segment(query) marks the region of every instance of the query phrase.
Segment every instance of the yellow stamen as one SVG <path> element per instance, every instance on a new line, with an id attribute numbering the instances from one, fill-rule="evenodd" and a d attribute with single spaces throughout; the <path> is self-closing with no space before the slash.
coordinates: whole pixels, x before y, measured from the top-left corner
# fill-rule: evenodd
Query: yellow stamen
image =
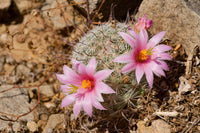
<path id="1" fill-rule="evenodd" d="M 136 60 L 139 62 L 143 62 L 147 60 L 150 54 L 151 56 L 153 51 L 152 52 L 152 48 L 149 49 L 147 50 L 148 49 L 141 50 L 137 56 L 136 55 Z"/>
<path id="2" fill-rule="evenodd" d="M 83 80 L 82 83 L 82 88 L 87 89 L 87 88 L 91 89 L 92 85 L 92 82 L 89 80 Z"/>
<path id="3" fill-rule="evenodd" d="M 69 94 L 76 93 L 78 89 L 78 87 L 74 85 L 71 84 L 67 86 L 71 87 L 67 89 L 70 90 L 68 92 Z"/>

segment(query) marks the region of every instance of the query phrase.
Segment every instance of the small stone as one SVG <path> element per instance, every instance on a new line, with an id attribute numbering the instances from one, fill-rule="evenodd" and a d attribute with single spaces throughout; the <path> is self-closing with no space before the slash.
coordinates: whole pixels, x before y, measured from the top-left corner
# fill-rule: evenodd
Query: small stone
<path id="1" fill-rule="evenodd" d="M 137 128 L 138 133 L 154 133 L 152 128 L 150 127 L 146 127 L 145 125 L 145 121 L 139 121 L 137 124 L 138 130 Z"/>
<path id="2" fill-rule="evenodd" d="M 17 75 L 21 76 L 19 75 L 25 75 L 23 76 L 29 77 L 29 73 L 32 71 L 26 66 L 21 64 L 22 65 L 18 65 L 16 69 L 17 73 Z"/>
<path id="3" fill-rule="evenodd" d="M 11 0 L 1 0 L 0 3 L 0 11 L 5 10 L 6 10 L 10 7 L 11 3 Z M 1 11 L 0 13 L 1 15 Z"/>
<path id="4" fill-rule="evenodd" d="M 197 126 L 197 128 L 200 132 L 200 126 Z"/>
<path id="5" fill-rule="evenodd" d="M 70 119 L 71 121 L 75 120 L 75 115 L 73 114 L 70 115 Z"/>
<path id="6" fill-rule="evenodd" d="M 155 120 L 152 122 L 152 126 L 151 126 L 154 132 L 155 133 L 171 133 L 170 128 L 170 127 L 165 121 L 158 119 L 159 120 Z"/>
<path id="7" fill-rule="evenodd" d="M 55 103 L 49 102 L 45 102 L 44 105 L 48 108 L 52 108 L 56 107 Z"/>
<path id="8" fill-rule="evenodd" d="M 40 87 L 40 90 L 41 94 L 46 95 L 44 96 L 50 97 L 54 96 L 53 85 L 44 85 Z"/>
<path id="9" fill-rule="evenodd" d="M 53 130 L 51 129 L 53 129 L 60 124 L 63 124 L 65 120 L 64 114 L 54 114 L 50 116 L 48 120 L 47 124 L 44 130 L 43 129 L 43 133 L 50 133 L 48 132 Z"/>
<path id="10" fill-rule="evenodd" d="M 24 14 L 31 10 L 32 5 L 32 1 L 30 0 L 14 0 L 14 1 L 16 4 L 21 14 Z"/>
<path id="11" fill-rule="evenodd" d="M 38 125 L 33 121 L 29 121 L 27 124 L 27 126 L 29 130 L 29 131 L 34 132 L 38 131 Z"/>
<path id="12" fill-rule="evenodd" d="M 7 43 L 9 39 L 7 38 L 9 38 L 7 33 L 4 33 L 0 34 L 0 40 L 1 44 L 7 44 Z"/>
<path id="13" fill-rule="evenodd" d="M 37 124 L 40 129 L 41 127 L 42 131 L 44 129 L 47 122 L 48 121 L 43 120 L 39 120 Z"/>
<path id="14" fill-rule="evenodd" d="M 10 57 L 12 56 L 7 56 L 6 61 L 6 63 L 10 64 L 14 64 L 15 62 L 14 58 Z"/>
<path id="15" fill-rule="evenodd" d="M 0 33 L 6 32 L 7 28 L 5 24 L 1 24 L 3 25 L 0 25 Z"/>
<path id="16" fill-rule="evenodd" d="M 48 121 L 46 120 L 48 120 L 48 114 L 41 114 L 40 116 L 40 120 Z"/>
<path id="17" fill-rule="evenodd" d="M 180 84 L 178 89 L 179 93 L 179 95 L 187 93 L 189 90 L 190 92 L 191 86 L 192 85 L 190 85 L 188 80 L 182 76 L 178 79 L 180 80 Z"/>

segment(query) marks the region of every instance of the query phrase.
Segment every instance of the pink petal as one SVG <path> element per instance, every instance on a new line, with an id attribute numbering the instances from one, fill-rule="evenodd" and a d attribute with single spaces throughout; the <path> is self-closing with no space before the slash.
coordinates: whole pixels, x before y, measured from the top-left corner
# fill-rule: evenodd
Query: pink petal
<path id="1" fill-rule="evenodd" d="M 115 93 L 115 91 L 110 87 L 104 83 L 103 82 L 99 82 L 97 83 L 96 84 L 95 89 L 99 91 L 100 93 L 107 94 Z"/>
<path id="2" fill-rule="evenodd" d="M 95 95 L 93 95 L 92 105 L 96 108 L 102 110 L 106 110 L 96 99 Z"/>
<path id="3" fill-rule="evenodd" d="M 81 100 L 77 100 L 73 108 L 73 113 L 74 111 L 75 118 L 77 118 L 79 113 L 80 113 L 82 106 L 82 101 Z"/>
<path id="4" fill-rule="evenodd" d="M 153 21 L 152 20 L 148 20 L 146 24 L 146 28 L 149 29 L 152 25 Z"/>
<path id="5" fill-rule="evenodd" d="M 60 82 L 64 84 L 72 84 L 76 86 L 79 86 L 81 82 L 80 78 L 76 79 L 74 79 L 71 77 L 67 76 L 63 74 L 56 74 L 57 77 Z"/>
<path id="6" fill-rule="evenodd" d="M 81 95 L 88 91 L 87 89 L 83 89 L 81 86 L 77 91 L 77 94 L 81 94 Z"/>
<path id="7" fill-rule="evenodd" d="M 165 70 L 165 71 L 169 71 L 169 68 L 166 62 L 160 60 L 158 61 L 159 63 L 161 68 Z"/>
<path id="8" fill-rule="evenodd" d="M 70 83 L 69 77 L 68 79 L 64 74 L 56 74 L 56 76 L 61 83 L 66 84 Z"/>
<path id="9" fill-rule="evenodd" d="M 160 58 L 158 59 L 167 60 L 171 60 L 172 59 L 170 55 L 166 53 L 160 53 L 159 56 Z"/>
<path id="10" fill-rule="evenodd" d="M 118 34 L 120 34 L 125 41 L 133 48 L 135 47 L 135 40 L 129 35 L 123 32 L 118 32 Z"/>
<path id="11" fill-rule="evenodd" d="M 69 89 L 68 91 L 69 86 L 67 86 L 71 84 L 66 84 L 68 85 L 60 85 L 61 90 L 65 93 L 68 93 Z"/>
<path id="12" fill-rule="evenodd" d="M 81 75 L 87 75 L 86 66 L 84 64 L 80 63 L 77 69 L 77 72 Z"/>
<path id="13" fill-rule="evenodd" d="M 145 47 L 147 43 L 148 37 L 147 31 L 145 30 L 141 30 L 139 35 L 141 44 L 142 44 L 142 48 L 146 48 Z"/>
<path id="14" fill-rule="evenodd" d="M 114 59 L 113 62 L 126 63 L 132 62 L 133 60 L 133 58 L 131 54 L 130 53 L 128 54 L 123 54 Z"/>
<path id="15" fill-rule="evenodd" d="M 160 67 L 156 67 L 158 68 L 152 71 L 156 74 L 156 75 L 160 77 L 160 75 L 166 77 L 165 73 L 164 73 L 163 69 L 160 68 Z"/>
<path id="16" fill-rule="evenodd" d="M 104 100 L 101 94 L 101 93 L 100 89 L 95 89 L 94 91 L 94 95 L 95 95 L 97 100 L 101 102 L 104 102 Z"/>
<path id="17" fill-rule="evenodd" d="M 153 81 L 154 77 L 153 79 L 153 73 L 151 69 L 147 68 L 144 69 L 146 77 L 146 78 L 149 84 L 150 88 L 151 89 L 153 85 Z"/>
<path id="18" fill-rule="evenodd" d="M 155 45 L 159 43 L 164 36 L 166 32 L 167 31 L 163 31 L 159 33 L 152 37 L 149 41 L 147 45 L 147 49 L 155 47 Z"/>
<path id="19" fill-rule="evenodd" d="M 77 94 L 72 94 L 68 95 L 62 100 L 61 107 L 63 107 L 67 106 L 71 104 L 75 101 L 75 95 Z"/>
<path id="20" fill-rule="evenodd" d="M 160 66 L 161 65 L 159 65 L 155 62 L 153 61 L 149 63 L 147 67 L 151 69 L 156 75 L 160 77 L 160 75 L 164 76 L 165 78 L 165 74 L 163 70 Z"/>
<path id="21" fill-rule="evenodd" d="M 136 78 L 139 85 L 139 83 L 144 73 L 144 70 L 142 65 L 138 64 L 136 67 Z"/>
<path id="22" fill-rule="evenodd" d="M 137 33 L 134 32 L 136 31 L 133 31 L 129 26 L 128 31 L 131 35 L 132 36 L 136 39 L 140 38 L 139 37 Z"/>
<path id="23" fill-rule="evenodd" d="M 126 65 L 122 68 L 121 72 L 124 73 L 125 73 L 135 70 L 136 66 L 135 63 L 130 63 Z"/>
<path id="24" fill-rule="evenodd" d="M 90 93 L 92 92 L 88 93 L 90 92 L 86 93 L 85 92 L 85 96 L 82 103 L 84 111 L 91 117 L 92 117 L 92 103 L 91 94 Z"/>
<path id="25" fill-rule="evenodd" d="M 72 59 L 73 69 L 74 71 L 78 71 L 78 68 L 80 64 L 80 62 L 74 59 Z"/>
<path id="26" fill-rule="evenodd" d="M 153 50 L 155 51 L 156 49 L 156 52 L 161 52 L 159 53 L 163 52 L 168 51 L 172 49 L 173 48 L 169 46 L 162 44 L 164 45 L 159 45 L 155 47 L 154 48 Z"/>
<path id="27" fill-rule="evenodd" d="M 64 84 L 77 84 L 77 79 L 76 81 L 72 79 L 70 78 L 72 77 L 69 77 L 63 74 L 56 74 L 57 77 L 60 82 Z"/>
<path id="28" fill-rule="evenodd" d="M 104 70 L 103 70 L 96 72 L 94 76 L 97 81 L 100 81 L 105 79 L 114 71 L 112 70 L 106 69 Z"/>
<path id="29" fill-rule="evenodd" d="M 68 66 L 64 65 L 63 69 L 64 73 L 64 75 L 68 76 L 74 79 L 79 79 L 79 76 L 70 68 Z"/>
<path id="30" fill-rule="evenodd" d="M 86 70 L 89 75 L 93 75 L 96 69 L 96 65 L 97 66 L 95 57 L 91 57 L 93 58 L 91 59 L 86 67 Z"/>

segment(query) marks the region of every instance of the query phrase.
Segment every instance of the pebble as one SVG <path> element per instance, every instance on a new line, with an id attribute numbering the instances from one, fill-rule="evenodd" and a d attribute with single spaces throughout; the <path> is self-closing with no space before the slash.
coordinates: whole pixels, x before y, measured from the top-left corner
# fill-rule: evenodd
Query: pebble
<path id="1" fill-rule="evenodd" d="M 29 131 L 34 132 L 38 131 L 38 125 L 33 121 L 29 121 L 27 124 L 27 126 L 29 130 Z"/>
<path id="2" fill-rule="evenodd" d="M 63 124 L 65 120 L 64 114 L 52 114 L 49 118 L 46 126 L 45 127 L 43 131 L 43 133 L 50 133 L 48 132 L 53 130 L 52 129 L 56 128 L 59 124 Z"/>
<path id="3" fill-rule="evenodd" d="M 40 90 L 41 94 L 46 95 L 44 96 L 50 97 L 54 96 L 53 85 L 49 84 L 51 85 L 42 85 L 40 88 Z"/>

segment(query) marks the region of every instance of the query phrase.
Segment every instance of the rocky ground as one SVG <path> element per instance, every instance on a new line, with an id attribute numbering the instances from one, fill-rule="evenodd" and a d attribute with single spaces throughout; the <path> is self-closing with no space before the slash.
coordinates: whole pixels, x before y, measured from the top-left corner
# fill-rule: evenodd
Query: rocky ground
<path id="1" fill-rule="evenodd" d="M 174 132 L 179 133 L 196 132 L 200 132 L 200 51 L 199 47 L 200 25 L 200 2 L 193 0 L 183 1 L 179 0 L 175 1 L 151 0 L 131 1 L 117 1 L 113 0 L 109 2 L 105 0 L 89 1 L 91 9 L 89 10 L 90 18 L 88 22 L 88 10 L 86 2 L 82 0 L 2 0 L 0 2 L 0 101 L 0 132 L 41 132 L 45 133 L 62 132 L 101 132 L 112 133 L 116 132 L 147 133 L 167 133 Z M 62 66 L 65 64 L 70 65 L 70 53 L 75 43 L 92 27 L 91 23 L 98 24 L 108 20 L 111 12 L 110 19 L 117 21 L 125 21 L 129 7 L 131 18 L 140 17 L 146 14 L 148 18 L 153 20 L 154 24 L 150 31 L 151 35 L 157 33 L 163 30 L 167 31 L 164 43 L 173 47 L 171 54 L 173 60 L 168 62 L 170 69 L 166 74 L 166 78 L 155 78 L 154 83 L 154 87 L 151 92 L 145 94 L 141 97 L 137 99 L 138 105 L 135 109 L 127 106 L 115 113 L 109 114 L 109 111 L 103 111 L 95 110 L 92 119 L 82 112 L 79 117 L 75 119 L 71 106 L 63 108 L 59 107 L 64 96 L 59 87 L 60 84 L 55 77 L 55 73 L 62 72 Z M 116 11 L 110 9 L 112 3 L 117 4 Z M 124 12 L 118 13 L 119 8 Z"/>

